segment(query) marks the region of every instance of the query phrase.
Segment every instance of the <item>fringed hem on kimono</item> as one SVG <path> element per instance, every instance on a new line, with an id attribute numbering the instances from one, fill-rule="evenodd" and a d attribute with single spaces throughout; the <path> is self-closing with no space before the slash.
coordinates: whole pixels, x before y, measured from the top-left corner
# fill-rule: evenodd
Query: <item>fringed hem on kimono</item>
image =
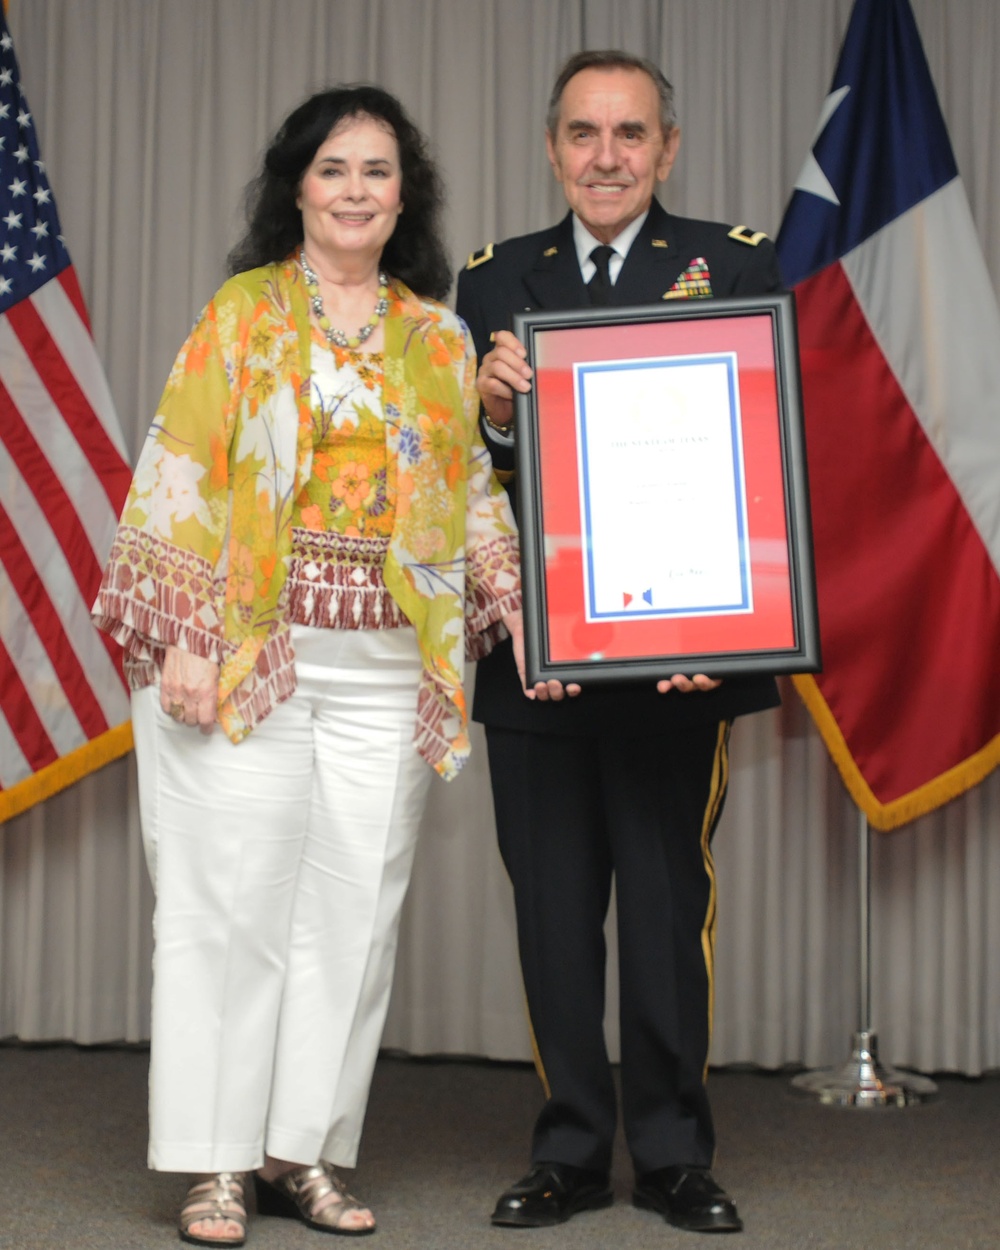
<path id="1" fill-rule="evenodd" d="M 293 558 L 287 582 L 289 619 L 295 623 L 322 628 L 361 629 L 391 629 L 411 624 L 384 584 L 384 566 L 389 544 L 389 537 L 361 538 L 330 532 L 314 532 L 297 529 L 293 531 Z"/>
<path id="2" fill-rule="evenodd" d="M 173 645 L 213 662 L 221 663 L 223 651 L 220 608 L 225 596 L 225 578 L 215 576 L 207 560 L 129 524 L 121 523 L 116 534 L 93 612 L 94 623 L 124 647 L 126 660 L 138 663 L 149 661 L 161 665 L 166 647 Z"/>
<path id="3" fill-rule="evenodd" d="M 490 653 L 495 645 L 509 635 L 501 619 L 513 612 L 521 609 L 522 603 L 519 569 L 519 552 L 517 536 L 502 535 L 490 541 L 480 544 L 467 554 L 465 610 L 466 640 L 465 656 L 468 661 L 480 660 Z"/>

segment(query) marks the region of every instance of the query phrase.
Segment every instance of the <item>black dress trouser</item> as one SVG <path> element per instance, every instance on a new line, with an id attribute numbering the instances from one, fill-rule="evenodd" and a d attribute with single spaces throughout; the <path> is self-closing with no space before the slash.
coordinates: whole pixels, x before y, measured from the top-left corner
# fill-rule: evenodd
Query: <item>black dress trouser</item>
<path id="1" fill-rule="evenodd" d="M 712 1164 L 714 1131 L 704 1082 L 710 1036 L 716 893 L 710 843 L 728 783 L 728 721 L 665 734 L 565 736 L 486 727 L 500 851 L 514 887 L 520 956 L 533 1034 L 547 1099 L 535 1126 L 532 1159 L 608 1171 L 616 1123 L 616 1097 L 603 1033 L 606 952 L 603 928 L 614 878 L 617 904 L 620 989 L 622 1119 L 637 1174 L 672 1164 Z"/>

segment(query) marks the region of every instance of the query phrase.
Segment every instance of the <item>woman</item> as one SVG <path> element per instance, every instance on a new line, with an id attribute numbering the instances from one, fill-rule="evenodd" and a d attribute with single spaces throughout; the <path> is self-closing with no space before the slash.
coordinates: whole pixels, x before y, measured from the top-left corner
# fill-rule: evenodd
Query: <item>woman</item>
<path id="1" fill-rule="evenodd" d="M 508 632 L 521 637 L 515 525 L 478 434 L 474 354 L 462 325 L 440 302 L 451 280 L 438 230 L 440 184 L 420 136 L 395 99 L 376 87 L 355 85 L 317 94 L 291 113 L 272 143 L 248 200 L 249 231 L 230 257 L 231 277 L 204 310 L 175 364 L 139 463 L 95 609 L 97 622 L 122 643 L 131 686 L 143 832 L 156 894 L 150 1097 L 150 1167 L 195 1174 L 179 1220 L 183 1241 L 238 1246 L 245 1237 L 244 1174 L 254 1171 L 259 1212 L 295 1215 L 320 1231 L 357 1235 L 375 1231 L 372 1213 L 349 1194 L 333 1167 L 353 1167 L 389 994 L 399 918 L 430 768 L 450 779 L 468 756 L 462 668 Z"/>

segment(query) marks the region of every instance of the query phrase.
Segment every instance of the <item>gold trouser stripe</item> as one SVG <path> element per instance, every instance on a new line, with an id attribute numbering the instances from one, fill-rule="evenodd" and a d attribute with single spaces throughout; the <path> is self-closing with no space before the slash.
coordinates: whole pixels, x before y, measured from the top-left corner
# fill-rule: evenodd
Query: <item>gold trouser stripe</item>
<path id="1" fill-rule="evenodd" d="M 538 1045 L 536 1036 L 526 995 L 525 996 L 525 1011 L 528 1023 L 534 1065 L 538 1076 L 541 1082 L 546 1100 L 551 1099 L 551 1091 Z"/>
<path id="2" fill-rule="evenodd" d="M 719 724 L 708 799 L 703 820 L 701 843 L 705 869 L 710 881 L 710 891 L 708 905 L 702 931 L 702 944 L 708 980 L 708 1038 L 710 1044 L 714 1022 L 714 973 L 717 914 L 717 895 L 716 876 L 711 847 L 711 841 L 721 810 L 728 786 L 729 776 L 728 744 L 731 727 L 731 721 L 723 721 Z M 706 1055 L 703 1079 L 707 1081 L 708 1069 L 708 1059 Z"/>

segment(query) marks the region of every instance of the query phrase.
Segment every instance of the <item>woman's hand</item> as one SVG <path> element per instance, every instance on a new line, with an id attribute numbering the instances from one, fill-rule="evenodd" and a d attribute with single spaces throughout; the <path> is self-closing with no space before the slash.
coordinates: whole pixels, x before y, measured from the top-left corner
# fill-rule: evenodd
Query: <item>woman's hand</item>
<path id="1" fill-rule="evenodd" d="M 522 611 L 518 610 L 503 617 L 503 621 L 511 636 L 516 667 L 526 698 L 544 701 L 558 701 L 566 696 L 575 697 L 580 693 L 581 687 L 575 683 L 564 686 L 558 681 L 539 682 L 529 689 L 526 684 Z"/>
<path id="2" fill-rule="evenodd" d="M 674 689 L 684 693 L 690 693 L 694 691 L 707 691 L 714 690 L 722 684 L 721 679 L 714 679 L 702 674 L 696 674 L 690 678 L 682 674 L 676 674 L 667 679 L 660 680 L 657 684 L 657 689 L 662 695 Z"/>
<path id="3" fill-rule="evenodd" d="M 161 706 L 165 712 L 180 723 L 199 727 L 203 733 L 210 733 L 216 718 L 218 691 L 219 665 L 175 646 L 169 646 L 166 651 L 161 677 L 160 694 Z"/>
<path id="4" fill-rule="evenodd" d="M 526 363 L 526 350 L 511 331 L 499 331 L 494 335 L 494 347 L 483 357 L 477 377 L 477 389 L 489 419 L 495 426 L 512 427 L 514 422 L 514 391 L 526 393 L 530 390 L 533 372 Z"/>

